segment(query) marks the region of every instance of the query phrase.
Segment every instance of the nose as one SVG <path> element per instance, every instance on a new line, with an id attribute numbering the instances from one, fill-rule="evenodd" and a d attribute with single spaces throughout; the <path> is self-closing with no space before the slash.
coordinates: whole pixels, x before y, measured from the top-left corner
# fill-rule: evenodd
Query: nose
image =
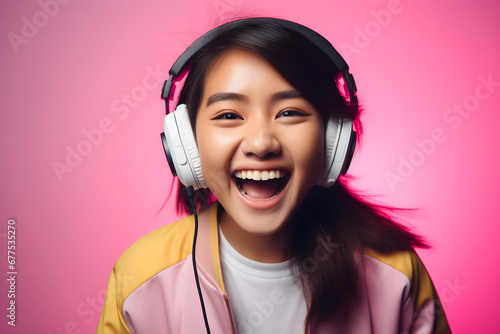
<path id="1" fill-rule="evenodd" d="M 241 144 L 241 149 L 245 155 L 251 155 L 255 156 L 259 158 L 267 158 L 279 154 L 281 151 L 281 145 L 274 132 L 270 128 L 264 127 L 266 128 L 260 128 L 246 135 Z"/>

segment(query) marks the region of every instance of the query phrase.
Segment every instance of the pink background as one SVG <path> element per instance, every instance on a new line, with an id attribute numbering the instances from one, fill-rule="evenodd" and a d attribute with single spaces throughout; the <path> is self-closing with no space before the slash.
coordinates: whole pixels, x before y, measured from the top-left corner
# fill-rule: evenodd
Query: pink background
<path id="1" fill-rule="evenodd" d="M 351 167 L 354 186 L 378 201 L 396 206 L 419 209 L 406 217 L 407 224 L 429 239 L 434 249 L 419 252 L 431 274 L 454 333 L 499 333 L 497 315 L 500 310 L 499 205 L 500 45 L 500 3 L 496 1 L 238 1 L 234 0 L 198 1 L 122 1 L 4 1 L 0 3 L 0 150 L 0 253 L 2 277 L 7 276 L 7 220 L 15 218 L 17 230 L 16 328 L 7 325 L 7 280 L 0 279 L 0 333 L 95 333 L 110 271 L 120 254 L 133 242 L 150 231 L 177 219 L 168 196 L 172 180 L 159 140 L 164 112 L 159 89 L 172 62 L 197 36 L 226 19 L 240 15 L 275 16 L 297 21 L 322 33 L 345 56 L 356 79 L 364 112 L 365 137 Z M 68 165 L 68 170 L 58 176 L 52 165 Z M 453 112 L 453 106 L 465 105 L 466 117 Z M 84 155 L 79 159 L 67 155 L 77 149 Z M 495 84 L 485 87 L 481 80 L 489 79 Z M 391 185 L 387 175 L 400 177 Z M 86 138 L 91 132 L 94 144 Z"/>

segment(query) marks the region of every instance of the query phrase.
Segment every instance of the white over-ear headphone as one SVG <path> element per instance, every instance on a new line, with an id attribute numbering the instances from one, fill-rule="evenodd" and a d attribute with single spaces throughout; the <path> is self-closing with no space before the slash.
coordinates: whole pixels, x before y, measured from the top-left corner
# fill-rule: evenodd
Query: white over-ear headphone
<path id="1" fill-rule="evenodd" d="M 202 172 L 200 160 L 197 146 L 186 105 L 178 105 L 174 112 L 169 113 L 169 101 L 174 95 L 172 90 L 173 82 L 185 68 L 193 54 L 217 36 L 218 30 L 229 25 L 237 24 L 243 20 L 238 20 L 214 29 L 202 36 L 189 46 L 173 65 L 169 72 L 170 76 L 163 86 L 162 97 L 166 102 L 167 112 L 164 122 L 164 132 L 161 136 L 168 162 L 174 176 L 178 176 L 180 181 L 186 186 L 191 186 L 195 189 L 207 188 Z M 318 179 L 317 184 L 325 187 L 329 187 L 334 184 L 338 177 L 346 173 L 353 155 L 356 142 L 356 133 L 353 129 L 352 120 L 343 118 L 330 118 L 326 126 L 325 135 L 325 163 L 322 174 Z M 284 25 L 307 38 L 326 53 L 338 68 L 347 87 L 350 104 L 357 103 L 356 88 L 353 76 L 349 73 L 347 63 L 326 39 L 314 31 L 302 25 L 289 21 L 271 18 L 251 18 L 244 21 L 253 21 L 257 23 L 269 20 L 279 21 Z"/>
<path id="2" fill-rule="evenodd" d="M 162 141 L 169 164 L 173 174 L 178 176 L 180 181 L 186 186 L 192 185 L 194 189 L 207 188 L 202 172 L 198 148 L 190 121 L 186 104 L 181 104 L 176 108 L 175 112 L 166 115 L 164 122 L 164 127 L 166 135 L 162 134 Z"/>

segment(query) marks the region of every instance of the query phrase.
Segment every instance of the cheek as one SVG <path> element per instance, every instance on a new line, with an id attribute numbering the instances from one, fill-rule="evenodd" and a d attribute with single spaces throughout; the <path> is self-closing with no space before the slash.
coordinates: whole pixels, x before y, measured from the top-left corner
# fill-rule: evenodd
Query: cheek
<path id="1" fill-rule="evenodd" d="M 307 135 L 296 138 L 293 145 L 290 149 L 295 151 L 295 158 L 296 164 L 300 166 L 301 172 L 305 173 L 307 178 L 314 179 L 320 176 L 324 163 L 324 133 L 321 127 L 319 127 L 321 130 L 315 127 L 305 132 Z"/>
<path id="2" fill-rule="evenodd" d="M 197 136 L 198 146 L 202 171 L 207 186 L 216 197 L 229 185 L 231 178 L 227 171 L 228 170 L 227 166 L 231 155 L 229 143 L 225 140 L 216 134 L 209 133 L 205 131 L 198 131 Z"/>

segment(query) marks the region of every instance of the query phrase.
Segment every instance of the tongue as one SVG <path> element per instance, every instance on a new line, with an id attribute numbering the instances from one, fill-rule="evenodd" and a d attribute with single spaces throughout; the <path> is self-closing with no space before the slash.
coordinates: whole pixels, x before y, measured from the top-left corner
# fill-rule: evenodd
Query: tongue
<path id="1" fill-rule="evenodd" d="M 246 179 L 248 180 L 241 180 L 241 186 L 248 196 L 252 198 L 259 199 L 263 199 L 270 198 L 277 193 L 280 182 L 278 179 L 274 179 L 266 181 L 255 181 Z"/>

